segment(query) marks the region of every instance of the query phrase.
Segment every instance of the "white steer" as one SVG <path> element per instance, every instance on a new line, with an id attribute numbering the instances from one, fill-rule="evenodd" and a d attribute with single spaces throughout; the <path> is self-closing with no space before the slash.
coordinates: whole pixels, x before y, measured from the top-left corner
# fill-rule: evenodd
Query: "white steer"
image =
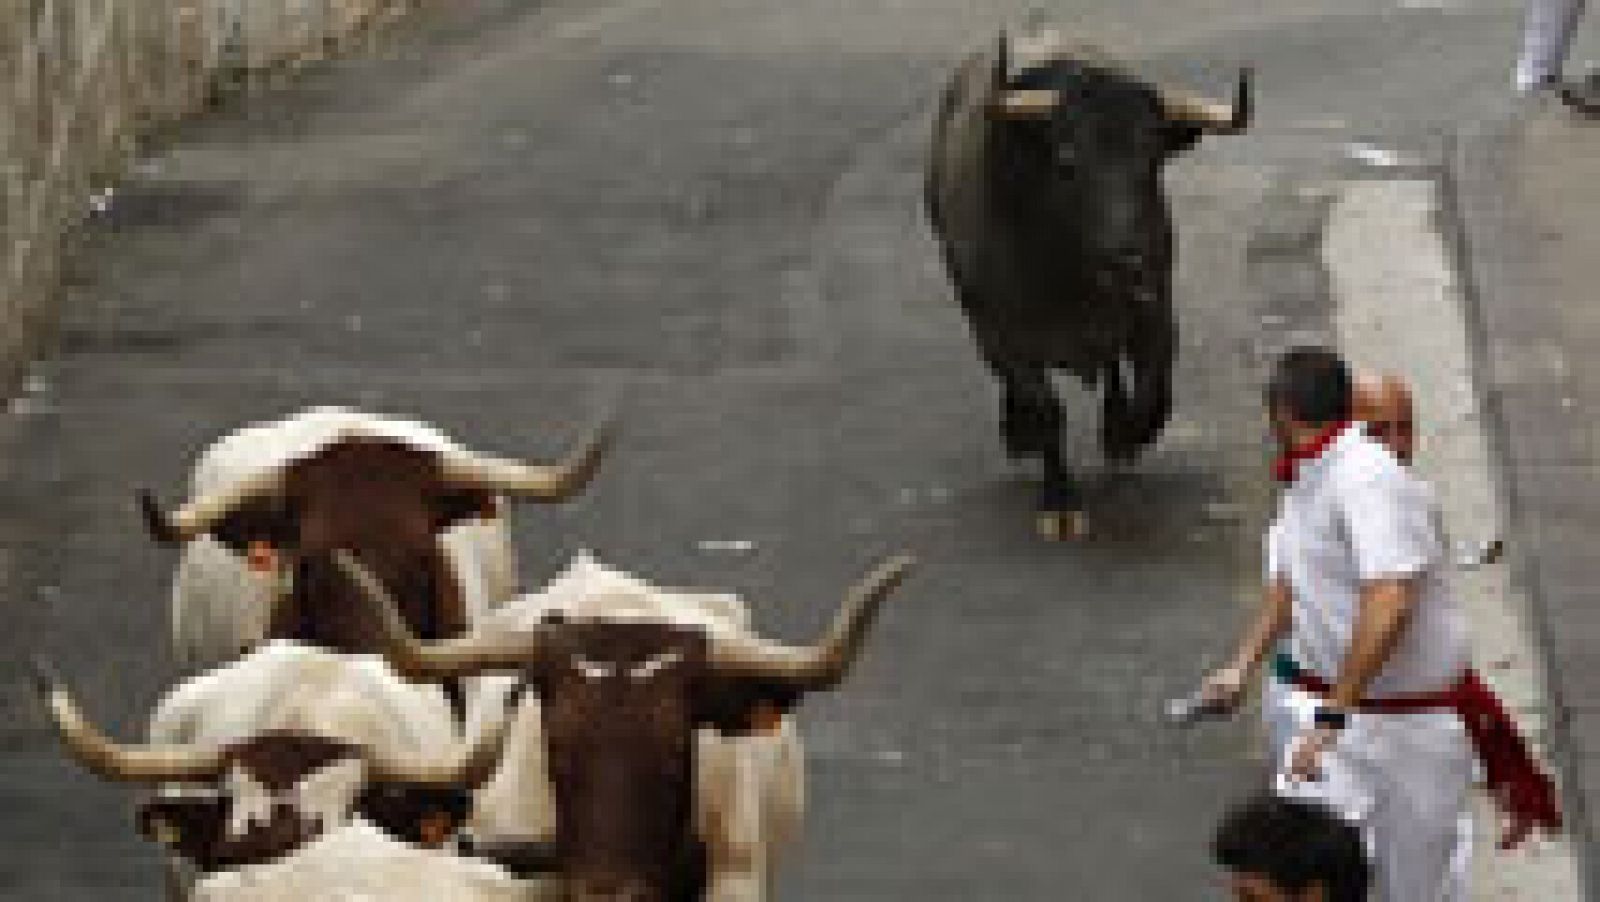
<path id="1" fill-rule="evenodd" d="M 505 741 L 505 719 L 488 724 L 468 742 L 458 733 L 448 700 L 439 687 L 405 682 L 379 657 L 342 654 L 275 639 L 224 666 L 184 681 L 164 696 L 151 719 L 147 745 L 125 745 L 110 739 L 88 721 L 63 685 L 42 668 L 40 687 L 69 755 L 103 778 L 158 786 L 139 806 L 141 832 L 167 846 L 174 897 L 188 899 L 196 874 L 202 887 L 215 874 L 277 861 L 360 814 L 400 838 L 430 844 L 441 843 L 470 810 L 470 795 L 494 770 Z"/>

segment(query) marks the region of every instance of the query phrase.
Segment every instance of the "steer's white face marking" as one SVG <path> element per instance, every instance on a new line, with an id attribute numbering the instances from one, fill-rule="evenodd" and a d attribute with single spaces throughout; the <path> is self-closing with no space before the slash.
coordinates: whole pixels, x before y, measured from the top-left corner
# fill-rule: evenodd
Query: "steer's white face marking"
<path id="1" fill-rule="evenodd" d="M 676 650 L 653 656 L 630 670 L 628 675 L 632 680 L 641 682 L 666 669 L 676 664 L 682 660 L 682 654 Z"/>
<path id="2" fill-rule="evenodd" d="M 615 673 L 615 669 L 610 665 L 596 662 L 574 655 L 572 662 L 575 669 L 585 680 L 596 681 L 611 678 Z"/>
<path id="3" fill-rule="evenodd" d="M 231 801 L 227 835 L 237 840 L 256 826 L 265 826 L 271 822 L 275 807 L 280 804 L 288 806 L 322 830 L 343 822 L 352 810 L 365 781 L 365 763 L 356 759 L 344 759 L 304 775 L 292 788 L 276 793 L 244 769 L 236 767 L 227 774 L 225 781 Z"/>
<path id="4" fill-rule="evenodd" d="M 627 669 L 626 676 L 636 682 L 642 682 L 675 665 L 682 660 L 682 653 L 678 651 L 671 651 L 655 655 L 638 664 Z M 575 655 L 572 660 L 573 667 L 585 680 L 596 681 L 611 679 L 617 676 L 619 664 L 598 662 Z"/>

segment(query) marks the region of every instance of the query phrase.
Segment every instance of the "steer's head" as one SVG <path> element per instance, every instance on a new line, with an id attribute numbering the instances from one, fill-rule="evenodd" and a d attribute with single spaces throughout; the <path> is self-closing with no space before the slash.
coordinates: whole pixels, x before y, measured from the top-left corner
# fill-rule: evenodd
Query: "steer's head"
<path id="1" fill-rule="evenodd" d="M 1090 48 L 1065 46 L 1056 32 L 1044 32 L 1013 43 L 1003 35 L 993 60 L 987 113 L 994 123 L 994 161 L 1017 196 L 1040 201 L 1021 206 L 1065 219 L 1083 242 L 1108 264 L 1105 281 L 1141 274 L 1158 266 L 1169 231 L 1160 188 L 1160 170 L 1173 155 L 1192 146 L 1206 133 L 1233 133 L 1247 128 L 1251 115 L 1249 70 L 1241 71 L 1235 99 L 1229 105 L 1146 81 Z M 1024 223 L 1020 234 L 1036 233 L 1051 241 L 1062 240 L 1059 222 Z"/>
<path id="2" fill-rule="evenodd" d="M 460 584 L 445 559 L 438 535 L 464 519 L 494 514 L 500 495 L 561 502 L 579 492 L 595 474 L 609 441 L 610 427 L 603 424 L 562 463 L 546 466 L 472 456 L 450 456 L 387 438 L 348 434 L 322 446 L 314 454 L 240 482 L 225 491 L 194 499 L 173 513 L 164 512 L 146 492 L 142 498 L 148 529 L 159 542 L 180 542 L 208 533 L 246 559 L 253 568 L 278 574 L 288 586 L 286 604 L 278 605 L 269 635 L 352 652 L 373 651 L 349 585 L 332 567 L 330 553 L 343 548 L 355 554 L 394 592 L 408 624 L 429 639 L 456 634 L 466 626 Z"/>
<path id="3" fill-rule="evenodd" d="M 912 565 L 909 558 L 893 558 L 851 590 L 828 635 L 814 646 L 795 647 L 657 622 L 554 621 L 527 633 L 466 637 L 424 645 L 410 633 L 379 582 L 349 556 L 339 555 L 338 563 L 360 587 L 381 623 L 387 653 L 402 674 L 437 680 L 495 671 L 519 671 L 541 698 L 547 756 L 556 809 L 558 863 L 573 899 L 652 902 L 672 897 L 676 876 L 693 869 L 699 849 L 693 828 L 696 730 L 707 726 L 735 735 L 771 728 L 807 693 L 835 688 L 856 658 L 880 606 Z"/>
<path id="4" fill-rule="evenodd" d="M 97 775 L 113 781 L 167 785 L 139 806 L 138 825 L 145 837 L 156 840 L 205 871 L 271 861 L 285 856 L 359 812 L 396 837 L 436 846 L 468 815 L 471 794 L 491 776 L 503 746 L 507 725 L 502 718 L 472 743 L 459 743 L 436 759 L 416 759 L 338 739 L 296 731 L 266 731 L 235 742 L 215 745 L 129 745 L 112 740 L 86 718 L 67 689 L 46 664 L 36 665 L 38 687 L 69 755 Z"/>

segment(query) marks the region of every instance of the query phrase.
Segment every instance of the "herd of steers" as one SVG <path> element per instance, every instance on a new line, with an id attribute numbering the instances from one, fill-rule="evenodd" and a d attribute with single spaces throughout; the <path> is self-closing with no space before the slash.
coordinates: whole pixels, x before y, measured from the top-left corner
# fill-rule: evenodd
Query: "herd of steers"
<path id="1" fill-rule="evenodd" d="M 563 501 L 583 491 L 605 460 L 614 429 L 608 415 L 558 464 L 536 465 L 476 453 L 426 423 L 335 407 L 318 407 L 225 434 L 199 456 L 186 502 L 173 510 L 145 495 L 146 526 L 158 541 L 181 548 L 170 601 L 175 654 L 192 674 L 160 699 L 141 742 L 116 741 L 93 725 L 47 662 L 37 662 L 39 688 L 68 755 L 101 778 L 139 784 L 136 827 L 160 847 L 171 897 L 219 902 L 325 899 L 761 900 L 770 895 L 775 864 L 800 829 L 804 759 L 792 712 L 806 694 L 837 687 L 860 652 L 877 611 L 912 566 L 909 557 L 887 559 L 846 592 L 829 630 L 814 645 L 790 646 L 758 637 L 738 596 L 657 586 L 581 554 L 543 588 L 520 595 L 507 511 L 512 500 Z M 1240 132 L 1251 118 L 1247 72 L 1227 104 L 1154 83 L 1122 64 L 1044 31 L 978 51 L 956 69 L 937 112 L 927 198 L 932 224 L 981 353 L 1003 384 L 1002 435 L 1011 455 L 1043 463 L 1038 522 L 1048 537 L 1071 537 L 1086 528 L 1082 499 L 1059 454 L 1063 419 L 1047 371 L 1060 367 L 1103 387 L 1102 445 L 1110 457 L 1128 457 L 1159 434 L 1170 413 L 1172 226 L 1160 184 L 1161 165 L 1208 133 Z"/>

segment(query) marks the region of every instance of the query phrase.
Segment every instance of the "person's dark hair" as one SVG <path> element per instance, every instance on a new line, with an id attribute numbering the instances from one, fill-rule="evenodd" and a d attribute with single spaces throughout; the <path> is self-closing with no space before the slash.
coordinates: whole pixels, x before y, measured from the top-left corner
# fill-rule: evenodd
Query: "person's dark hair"
<path id="1" fill-rule="evenodd" d="M 1232 872 L 1263 877 L 1283 891 L 1299 893 L 1320 883 L 1329 902 L 1366 902 L 1371 874 L 1359 830 L 1318 803 L 1262 795 L 1228 811 L 1213 842 L 1213 853 L 1218 864 Z"/>
<path id="2" fill-rule="evenodd" d="M 1336 352 L 1324 348 L 1300 347 L 1287 352 L 1278 360 L 1267 388 L 1266 397 L 1269 408 L 1281 410 L 1298 423 L 1318 425 L 1346 420 L 1351 416 L 1353 390 L 1350 369 Z"/>

